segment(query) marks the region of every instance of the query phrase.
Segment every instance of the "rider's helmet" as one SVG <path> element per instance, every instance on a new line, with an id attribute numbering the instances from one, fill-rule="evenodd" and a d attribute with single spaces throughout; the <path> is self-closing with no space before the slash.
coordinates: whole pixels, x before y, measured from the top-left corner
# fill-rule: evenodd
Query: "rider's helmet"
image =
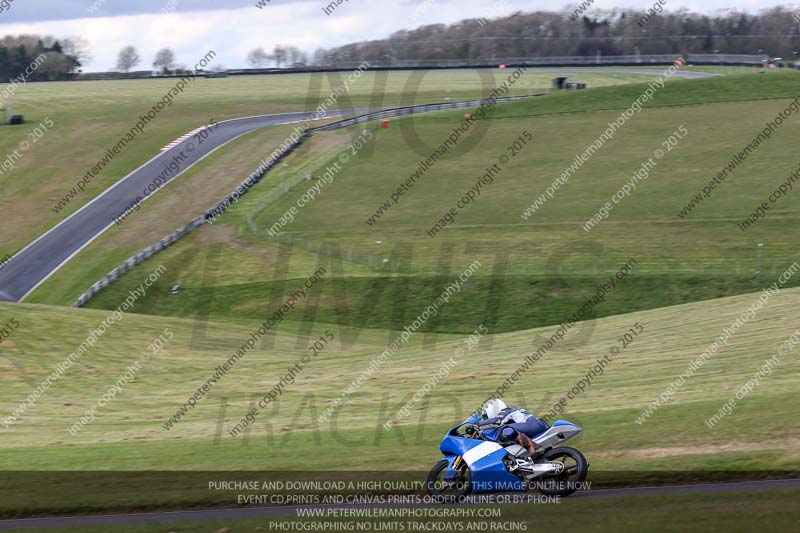
<path id="1" fill-rule="evenodd" d="M 487 419 L 491 419 L 497 417 L 502 410 L 507 408 L 507 405 L 503 401 L 499 399 L 494 398 L 487 400 L 483 407 L 483 414 Z"/>

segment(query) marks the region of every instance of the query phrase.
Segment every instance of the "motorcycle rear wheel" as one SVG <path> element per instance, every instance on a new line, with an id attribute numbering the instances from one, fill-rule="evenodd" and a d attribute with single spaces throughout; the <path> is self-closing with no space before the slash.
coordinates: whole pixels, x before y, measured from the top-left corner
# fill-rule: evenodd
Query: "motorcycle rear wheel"
<path id="1" fill-rule="evenodd" d="M 546 495 L 569 496 L 578 490 L 587 477 L 588 471 L 588 462 L 585 457 L 579 450 L 568 447 L 559 447 L 549 450 L 543 457 L 543 461 L 554 462 L 561 462 L 565 466 L 564 471 L 560 474 L 541 478 L 535 481 L 534 486 L 539 492 Z"/>
<path id="2" fill-rule="evenodd" d="M 460 471 L 459 478 L 453 482 L 441 480 L 441 476 L 448 470 L 449 462 L 447 459 L 442 459 L 434 465 L 428 476 L 426 486 L 429 495 L 446 499 L 456 499 L 465 497 L 472 491 L 471 478 L 469 469 L 465 463 Z"/>

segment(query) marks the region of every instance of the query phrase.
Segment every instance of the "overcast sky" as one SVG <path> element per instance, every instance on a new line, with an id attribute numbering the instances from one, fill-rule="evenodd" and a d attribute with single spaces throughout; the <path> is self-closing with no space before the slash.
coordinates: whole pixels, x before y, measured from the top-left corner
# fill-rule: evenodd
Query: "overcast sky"
<path id="1" fill-rule="evenodd" d="M 113 70 L 118 50 L 129 44 L 136 46 L 144 60 L 140 68 L 151 63 L 156 50 L 163 47 L 173 47 L 180 63 L 192 66 L 209 50 L 217 52 L 217 62 L 229 68 L 244 67 L 247 53 L 258 46 L 270 49 L 276 44 L 292 44 L 310 52 L 320 47 L 328 48 L 351 42 L 385 37 L 395 31 L 432 23 L 451 23 L 466 18 L 503 16 L 514 12 L 577 6 L 577 1 L 554 0 L 546 3 L 527 0 L 346 0 L 329 16 L 322 11 L 332 0 L 271 0 L 261 9 L 255 6 L 260 0 L 6 0 L 10 6 L 0 13 L 0 35 L 30 33 L 56 36 L 83 36 L 91 44 L 93 59 L 84 69 L 88 71 Z M 681 7 L 708 13 L 732 7 L 751 12 L 788 2 L 766 0 L 668 0 L 667 8 L 677 9 Z M 655 0 L 596 0 L 591 9 L 620 6 L 646 8 Z"/>

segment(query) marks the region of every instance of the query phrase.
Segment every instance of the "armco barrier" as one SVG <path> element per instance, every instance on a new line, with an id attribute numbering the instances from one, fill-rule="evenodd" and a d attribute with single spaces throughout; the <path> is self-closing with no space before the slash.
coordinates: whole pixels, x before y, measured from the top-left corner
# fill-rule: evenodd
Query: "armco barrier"
<path id="1" fill-rule="evenodd" d="M 202 215 L 196 218 L 189 223 L 133 256 L 95 283 L 73 303 L 73 307 L 82 307 L 101 291 L 119 279 L 125 274 L 154 255 L 170 246 L 192 231 L 225 212 L 228 208 L 234 204 L 256 184 L 276 165 L 297 148 L 314 132 L 331 131 L 385 118 L 409 115 L 423 112 L 456 109 L 480 105 L 487 100 L 471 100 L 473 101 L 418 105 L 389 109 L 366 114 L 361 116 L 339 121 L 323 126 L 308 129 L 295 141 L 288 144 L 286 149 L 274 153 L 267 163 L 261 166 L 245 180 L 232 192 Z M 496 102 L 504 102 L 535 97 L 541 94 L 498 98 Z"/>
<path id="2" fill-rule="evenodd" d="M 330 131 L 349 127 L 371 121 L 431 111 L 448 110 L 468 107 L 472 107 L 482 104 L 486 100 L 475 100 L 471 101 L 447 103 L 429 104 L 396 108 L 370 113 L 357 117 L 347 119 L 323 126 L 318 127 L 307 130 L 308 134 L 321 131 Z M 505 102 L 536 97 L 542 94 L 530 95 L 498 98 L 496 102 Z"/>
<path id="3" fill-rule="evenodd" d="M 146 248 L 127 260 L 94 284 L 73 303 L 73 307 L 82 307 L 98 293 L 116 281 L 123 275 L 152 256 L 170 246 L 189 233 L 222 213 L 261 180 L 266 173 L 284 158 L 295 150 L 308 136 L 307 131 L 295 141 L 289 144 L 285 150 L 276 152 L 268 162 L 252 174 L 224 199 L 188 224 L 163 238 L 157 243 Z"/>

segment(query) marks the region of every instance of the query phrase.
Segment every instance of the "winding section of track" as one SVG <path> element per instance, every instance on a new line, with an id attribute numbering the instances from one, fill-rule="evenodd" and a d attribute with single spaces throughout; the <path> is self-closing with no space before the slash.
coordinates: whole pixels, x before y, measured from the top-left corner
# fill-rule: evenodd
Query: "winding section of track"
<path id="1" fill-rule="evenodd" d="M 218 149 L 243 135 L 263 127 L 303 122 L 311 118 L 312 113 L 299 112 L 293 113 L 249 117 L 221 122 L 201 144 L 196 143 L 192 137 L 186 138 L 160 154 L 129 174 L 45 233 L 15 255 L 0 271 L 0 301 L 21 301 L 68 261 L 111 227 L 118 218 L 139 198 L 145 201 L 191 167 Z M 171 166 L 178 165 L 153 192 L 148 192 L 148 187 Z M 362 111 L 362 110 L 330 111 L 326 118 L 337 117 Z"/>
<path id="2" fill-rule="evenodd" d="M 310 119 L 313 113 L 298 112 L 275 115 L 266 115 L 223 121 L 201 145 L 195 147 L 191 136 L 179 141 L 125 177 L 32 242 L 12 258 L 0 271 L 0 301 L 21 302 L 67 262 L 101 235 L 140 197 L 145 201 L 192 166 L 226 144 L 245 134 L 264 127 L 302 122 Z M 660 76 L 664 74 L 662 69 L 628 68 L 604 69 L 598 72 L 609 72 Z M 148 187 L 171 165 L 179 165 L 152 193 L 148 192 Z M 692 78 L 708 77 L 717 75 L 702 72 L 676 71 L 673 77 Z M 362 113 L 370 110 L 340 110 L 329 112 L 326 118 Z M 536 72 L 550 71 L 559 72 L 587 72 L 593 69 L 536 69 Z"/>

